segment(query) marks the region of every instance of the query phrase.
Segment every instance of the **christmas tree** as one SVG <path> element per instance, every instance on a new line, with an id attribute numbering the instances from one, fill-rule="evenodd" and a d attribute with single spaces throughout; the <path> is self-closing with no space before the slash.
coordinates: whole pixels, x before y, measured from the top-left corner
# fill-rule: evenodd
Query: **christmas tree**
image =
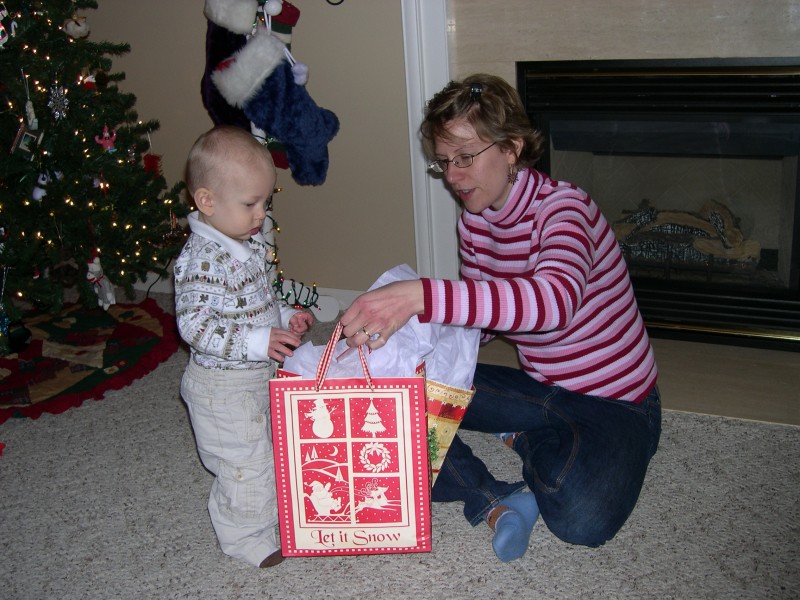
<path id="1" fill-rule="evenodd" d="M 160 168 L 160 158 L 150 152 L 150 134 L 159 128 L 158 120 L 140 121 L 134 109 L 136 97 L 119 89 L 124 73 L 112 72 L 112 58 L 129 52 L 128 44 L 91 41 L 86 10 L 98 8 L 92 0 L 4 0 L 0 5 L 0 99 L 0 137 L 11 151 L 0 154 L 0 263 L 5 281 L 1 302 L 13 318 L 20 304 L 54 312 L 62 305 L 65 290 L 77 287 L 85 301 L 98 304 L 98 277 L 123 289 L 129 299 L 133 297 L 133 284 L 152 272 L 167 276 L 168 259 L 177 253 L 185 238 L 176 221 L 189 209 L 179 198 L 182 181 L 169 190 Z"/>

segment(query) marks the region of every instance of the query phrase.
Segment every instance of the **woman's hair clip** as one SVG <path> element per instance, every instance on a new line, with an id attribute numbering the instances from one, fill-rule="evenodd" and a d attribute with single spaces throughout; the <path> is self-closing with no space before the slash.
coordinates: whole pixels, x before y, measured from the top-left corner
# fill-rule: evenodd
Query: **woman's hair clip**
<path id="1" fill-rule="evenodd" d="M 480 83 L 472 83 L 470 86 L 470 94 L 471 100 L 475 101 L 479 101 L 481 94 L 483 90 L 483 85 Z"/>

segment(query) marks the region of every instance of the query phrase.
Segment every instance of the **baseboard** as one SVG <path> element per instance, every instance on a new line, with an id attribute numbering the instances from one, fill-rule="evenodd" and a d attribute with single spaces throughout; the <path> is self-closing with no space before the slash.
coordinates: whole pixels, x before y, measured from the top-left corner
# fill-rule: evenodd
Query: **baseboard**
<path id="1" fill-rule="evenodd" d="M 322 288 L 318 287 L 317 290 L 319 294 L 333 297 L 338 301 L 342 309 L 346 308 L 360 295 L 364 293 L 363 291 L 357 291 L 340 289 L 326 288 Z"/>
<path id="2" fill-rule="evenodd" d="M 174 294 L 174 282 L 171 276 L 162 277 L 150 271 L 146 280 L 144 281 L 137 280 L 133 286 L 135 290 L 148 291 L 152 293 Z M 171 274 L 171 265 L 169 268 Z"/>

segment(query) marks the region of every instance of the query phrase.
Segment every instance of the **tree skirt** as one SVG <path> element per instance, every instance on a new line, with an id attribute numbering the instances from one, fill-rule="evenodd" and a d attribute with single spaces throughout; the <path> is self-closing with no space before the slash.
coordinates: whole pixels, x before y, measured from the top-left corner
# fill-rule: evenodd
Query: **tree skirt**
<path id="1" fill-rule="evenodd" d="M 22 352 L 0 356 L 0 424 L 11 417 L 37 418 L 44 412 L 56 414 L 79 405 L 86 399 L 101 399 L 107 390 L 119 389 L 144 376 L 173 354 L 180 344 L 174 317 L 163 311 L 154 300 L 148 298 L 139 304 L 114 304 L 106 311 L 77 304 L 68 305 L 57 315 L 34 313 L 24 318 L 23 323 L 31 332 L 31 342 Z"/>

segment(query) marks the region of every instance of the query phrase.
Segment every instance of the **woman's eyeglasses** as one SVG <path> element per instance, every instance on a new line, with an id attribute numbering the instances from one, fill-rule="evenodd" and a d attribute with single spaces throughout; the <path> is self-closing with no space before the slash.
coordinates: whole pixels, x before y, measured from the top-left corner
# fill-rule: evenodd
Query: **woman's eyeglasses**
<path id="1" fill-rule="evenodd" d="M 427 166 L 430 171 L 437 173 L 443 173 L 447 171 L 448 166 L 451 161 L 455 167 L 464 168 L 471 166 L 474 158 L 487 150 L 496 144 L 498 142 L 494 142 L 482 150 L 474 154 L 460 154 L 448 160 L 444 159 L 435 159 L 430 161 Z"/>

